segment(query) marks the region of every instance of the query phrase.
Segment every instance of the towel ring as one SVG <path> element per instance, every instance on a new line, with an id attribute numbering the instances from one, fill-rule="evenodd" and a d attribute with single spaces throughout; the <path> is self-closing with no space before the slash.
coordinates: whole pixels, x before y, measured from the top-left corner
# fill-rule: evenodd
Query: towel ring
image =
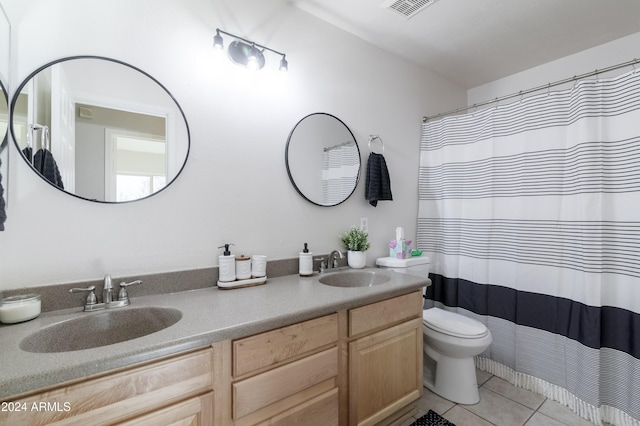
<path id="1" fill-rule="evenodd" d="M 370 135 L 368 142 L 368 147 L 370 151 L 370 152 L 374 153 L 374 152 L 371 147 L 372 140 L 373 141 L 377 139 L 380 143 L 382 147 L 382 153 L 384 153 L 385 148 L 382 139 L 377 135 Z"/>

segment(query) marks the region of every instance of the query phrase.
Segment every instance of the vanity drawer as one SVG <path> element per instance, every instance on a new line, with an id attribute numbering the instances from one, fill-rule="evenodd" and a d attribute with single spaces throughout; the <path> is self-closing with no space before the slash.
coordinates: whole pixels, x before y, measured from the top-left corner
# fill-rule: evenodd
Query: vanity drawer
<path id="1" fill-rule="evenodd" d="M 290 408 L 298 406 L 304 401 L 316 396 L 319 392 L 325 392 L 336 387 L 336 380 L 338 373 L 338 347 L 334 347 L 309 356 L 232 384 L 233 396 L 233 419 L 237 420 L 263 409 L 269 412 L 269 406 L 275 405 L 279 408 Z"/>
<path id="2" fill-rule="evenodd" d="M 311 426 L 338 426 L 339 422 L 339 410 L 338 387 L 324 393 L 268 420 L 258 425 L 261 426 L 296 426 L 300 425 Z"/>
<path id="3" fill-rule="evenodd" d="M 422 316 L 423 302 L 423 292 L 421 290 L 401 296 L 349 310 L 349 336 L 351 337 L 383 328 L 414 318 Z"/>
<path id="4" fill-rule="evenodd" d="M 233 374 L 235 378 L 300 356 L 336 342 L 338 338 L 338 318 L 336 313 L 326 316 L 299 323 L 239 340 L 233 341 Z"/>
<path id="5" fill-rule="evenodd" d="M 213 390 L 212 348 L 208 348 L 140 366 L 123 370 L 103 376 L 89 379 L 27 396 L 14 400 L 28 407 L 48 407 L 48 410 L 30 410 L 19 413 L 0 412 L 0 425 L 41 425 L 53 423 L 63 425 L 90 425 L 118 423 L 128 418 L 167 406 L 181 400 Z"/>

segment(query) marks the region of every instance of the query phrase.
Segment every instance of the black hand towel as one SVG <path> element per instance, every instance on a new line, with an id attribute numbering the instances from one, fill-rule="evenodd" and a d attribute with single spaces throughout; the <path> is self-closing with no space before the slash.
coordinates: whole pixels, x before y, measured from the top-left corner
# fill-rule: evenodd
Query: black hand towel
<path id="1" fill-rule="evenodd" d="M 52 183 L 62 189 L 64 189 L 64 187 L 60 173 L 56 162 L 51 152 L 46 149 L 41 149 L 36 152 L 33 161 L 34 166 L 39 173 Z"/>
<path id="2" fill-rule="evenodd" d="M 23 155 L 26 157 L 30 164 L 33 160 L 32 148 L 31 147 L 27 147 L 22 150 Z"/>
<path id="3" fill-rule="evenodd" d="M 371 153 L 368 160 L 367 167 L 367 171 L 365 189 L 365 197 L 372 206 L 376 207 L 379 200 L 392 200 L 392 194 L 389 174 L 383 154 Z"/>

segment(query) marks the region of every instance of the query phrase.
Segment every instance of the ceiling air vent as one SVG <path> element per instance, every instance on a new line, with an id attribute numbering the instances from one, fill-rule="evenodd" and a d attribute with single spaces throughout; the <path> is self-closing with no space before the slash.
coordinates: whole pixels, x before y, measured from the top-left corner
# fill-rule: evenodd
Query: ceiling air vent
<path id="1" fill-rule="evenodd" d="M 387 9 L 408 19 L 414 16 L 418 13 L 424 9 L 437 1 L 438 0 L 389 0 L 382 4 L 381 7 L 387 8 Z"/>

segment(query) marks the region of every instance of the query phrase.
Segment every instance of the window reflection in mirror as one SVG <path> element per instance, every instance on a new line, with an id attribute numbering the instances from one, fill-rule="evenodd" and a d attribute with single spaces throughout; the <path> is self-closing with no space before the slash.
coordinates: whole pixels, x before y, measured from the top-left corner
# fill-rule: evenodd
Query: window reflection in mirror
<path id="1" fill-rule="evenodd" d="M 29 164 L 46 180 L 67 192 L 85 199 L 107 202 L 122 202 L 145 198 L 165 188 L 181 171 L 188 155 L 189 143 L 188 127 L 182 111 L 171 95 L 154 79 L 137 69 L 117 61 L 93 57 L 65 58 L 43 67 L 26 79 L 12 103 L 13 112 L 12 129 L 18 147 Z M 62 182 L 58 183 L 46 168 L 42 170 L 35 154 L 40 150 L 49 150 Z"/>

